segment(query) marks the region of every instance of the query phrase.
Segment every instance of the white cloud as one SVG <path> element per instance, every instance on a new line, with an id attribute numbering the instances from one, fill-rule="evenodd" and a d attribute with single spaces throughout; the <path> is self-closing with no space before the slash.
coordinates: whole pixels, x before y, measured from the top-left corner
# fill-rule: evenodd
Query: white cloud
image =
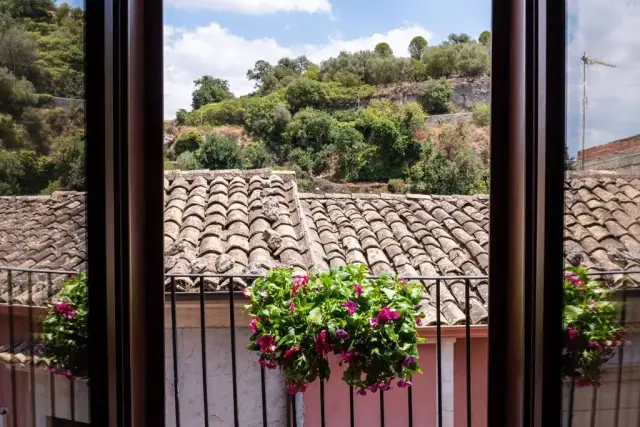
<path id="1" fill-rule="evenodd" d="M 192 10 L 204 10 L 229 11 L 251 14 L 269 14 L 279 12 L 298 12 L 311 13 L 320 12 L 331 13 L 331 3 L 327 0 L 165 0 L 165 4 L 175 5 L 174 6 Z"/>
<path id="2" fill-rule="evenodd" d="M 207 26 L 188 30 L 165 26 L 164 33 L 165 45 L 164 86 L 165 118 L 173 118 L 177 110 L 181 108 L 190 109 L 193 81 L 205 74 L 228 80 L 232 91 L 237 95 L 247 94 L 253 90 L 254 82 L 247 80 L 246 73 L 260 59 L 274 63 L 283 57 L 294 57 L 305 54 L 311 60 L 317 63 L 332 56 L 336 56 L 343 50 L 354 51 L 372 49 L 378 42 L 387 41 L 397 56 L 406 55 L 410 40 L 417 34 L 429 39 L 432 33 L 418 25 L 412 25 L 392 30 L 383 34 L 376 33 L 370 36 L 347 40 L 337 37 L 332 37 L 322 44 L 282 46 L 273 38 L 265 38 L 249 39 L 233 34 L 227 29 L 214 22 Z"/>
<path id="3" fill-rule="evenodd" d="M 589 67 L 587 77 L 588 104 L 587 119 L 586 146 L 590 147 L 640 133 L 640 123 L 637 119 L 640 115 L 640 40 L 637 36 L 637 30 L 640 26 L 640 0 L 612 0 L 605 2 L 598 0 L 569 0 L 568 100 L 568 120 L 569 142 L 571 151 L 577 151 L 581 143 L 582 111 L 582 64 L 580 58 L 585 51 L 590 57 L 615 64 L 617 68 L 608 68 L 596 65 Z"/>

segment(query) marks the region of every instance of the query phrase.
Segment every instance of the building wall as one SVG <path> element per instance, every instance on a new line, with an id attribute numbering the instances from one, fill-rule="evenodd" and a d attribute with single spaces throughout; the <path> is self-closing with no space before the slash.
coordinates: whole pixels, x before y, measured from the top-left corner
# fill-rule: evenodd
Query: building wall
<path id="1" fill-rule="evenodd" d="M 577 161 L 577 168 L 580 169 L 584 155 L 584 170 L 613 170 L 625 174 L 640 174 L 640 135 L 635 136 L 589 148 L 578 152 Z"/>

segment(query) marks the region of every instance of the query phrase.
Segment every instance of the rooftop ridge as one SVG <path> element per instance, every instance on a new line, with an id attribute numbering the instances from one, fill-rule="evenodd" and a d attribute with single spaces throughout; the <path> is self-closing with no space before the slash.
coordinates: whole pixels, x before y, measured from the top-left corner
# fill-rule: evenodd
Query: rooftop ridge
<path id="1" fill-rule="evenodd" d="M 489 194 L 457 195 L 435 195 L 408 193 L 404 194 L 390 193 L 298 193 L 298 197 L 301 199 L 387 199 L 404 200 L 404 199 L 417 200 L 423 199 L 432 200 L 470 199 L 477 200 L 489 200 Z"/>

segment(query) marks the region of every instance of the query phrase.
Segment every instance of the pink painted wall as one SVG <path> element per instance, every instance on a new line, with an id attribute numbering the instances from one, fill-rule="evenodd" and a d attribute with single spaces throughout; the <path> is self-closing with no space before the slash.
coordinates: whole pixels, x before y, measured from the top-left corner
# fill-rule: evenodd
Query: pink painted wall
<path id="1" fill-rule="evenodd" d="M 424 427 L 436 427 L 436 353 L 434 344 L 420 345 L 420 365 L 424 373 L 413 380 L 413 417 L 414 425 Z M 486 427 L 487 351 L 487 338 L 473 338 L 471 350 L 472 400 L 472 417 L 474 427 Z M 350 416 L 349 387 L 341 381 L 341 369 L 338 364 L 339 358 L 331 359 L 332 379 L 325 384 L 325 418 L 327 426 L 338 427 L 349 426 Z M 457 339 L 454 350 L 455 366 L 454 382 L 455 386 L 455 403 L 454 422 L 456 427 L 466 426 L 465 353 L 465 339 Z M 408 425 L 408 410 L 407 389 L 395 388 L 384 393 L 385 427 L 404 427 Z M 370 394 L 366 396 L 354 395 L 355 425 L 359 427 L 372 427 L 380 425 L 380 393 Z M 320 386 L 316 381 L 308 389 L 304 396 L 305 413 L 304 418 L 305 427 L 321 427 Z"/>
<path id="2" fill-rule="evenodd" d="M 475 427 L 485 427 L 487 418 L 487 372 L 488 350 L 488 338 L 471 338 L 471 383 L 472 425 Z M 466 360 L 465 339 L 457 339 L 454 348 L 455 365 L 454 382 L 455 386 L 454 421 L 455 427 L 466 427 L 466 415 L 467 411 L 466 394 Z"/>

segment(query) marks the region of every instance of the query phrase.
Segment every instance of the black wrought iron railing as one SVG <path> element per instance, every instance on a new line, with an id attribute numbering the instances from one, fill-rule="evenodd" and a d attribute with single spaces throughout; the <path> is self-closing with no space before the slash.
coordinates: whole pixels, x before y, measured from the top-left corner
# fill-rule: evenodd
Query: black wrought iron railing
<path id="1" fill-rule="evenodd" d="M 198 425 L 209 427 L 217 400 L 210 396 L 211 366 L 216 354 L 210 354 L 208 328 L 215 328 L 225 334 L 230 354 L 230 384 L 228 390 L 232 403 L 227 425 L 243 426 L 246 413 L 241 407 L 239 379 L 239 348 L 245 347 L 237 332 L 248 325 L 237 323 L 243 317 L 239 305 L 244 299 L 240 291 L 261 276 L 242 274 L 171 274 L 165 277 L 166 312 L 167 346 L 167 356 L 171 360 L 165 375 L 168 379 L 171 399 L 166 402 L 173 407 L 167 413 L 167 425 L 176 427 Z M 0 358 L 8 364 L 9 393 L 0 395 L 0 407 L 6 407 L 8 414 L 7 425 L 11 427 L 40 426 L 38 406 L 48 405 L 47 416 L 66 417 L 58 409 L 55 381 L 69 380 L 67 416 L 73 421 L 77 417 L 75 379 L 49 374 L 49 402 L 39 401 L 35 393 L 34 371 L 46 365 L 46 359 L 41 358 L 38 351 L 39 320 L 46 311 L 45 305 L 54 298 L 63 282 L 78 272 L 71 271 L 0 267 L 0 316 L 7 316 L 7 322 L 0 321 L 0 335 L 6 342 L 0 341 Z M 434 366 L 422 366 L 423 370 L 434 370 L 435 403 L 436 415 L 428 424 L 443 427 L 451 425 L 453 414 L 445 414 L 443 390 L 443 331 L 451 325 L 443 310 L 443 303 L 451 303 L 451 294 L 464 315 L 454 323 L 460 331 L 459 338 L 464 341 L 464 371 L 454 373 L 464 376 L 464 388 L 455 390 L 454 405 L 464 405 L 463 420 L 456 419 L 455 425 L 486 425 L 473 420 L 473 414 L 478 408 L 472 390 L 472 357 L 486 356 L 472 353 L 473 321 L 471 300 L 478 297 L 478 287 L 489 279 L 485 276 L 418 276 L 407 279 L 422 283 L 425 288 L 425 304 L 431 307 L 435 317 L 428 328 L 433 339 L 435 358 Z M 282 386 L 276 391 L 282 394 L 283 408 L 270 404 L 275 389 L 268 387 L 270 373 L 259 367 L 259 386 L 250 398 L 255 400 L 259 418 L 251 425 L 299 427 L 303 422 L 301 399 L 285 395 Z M 199 379 L 194 382 L 179 373 L 182 362 L 179 347 L 179 334 L 184 322 L 183 315 L 189 317 L 188 328 L 197 329 L 199 344 Z M 566 422 L 567 427 L 601 425 L 596 422 L 599 398 L 599 389 L 593 388 L 588 424 L 575 422 L 576 383 L 570 382 Z M 625 348 L 621 347 L 615 357 L 616 369 L 614 417 L 610 425 L 619 427 L 623 377 L 625 364 Z M 633 281 L 624 279 L 613 295 L 622 302 L 620 323 L 627 326 L 627 305 L 640 297 L 640 290 Z M 379 426 L 397 425 L 400 408 L 395 397 L 393 411 L 385 399 L 387 392 L 381 391 L 378 397 Z M 407 387 L 405 397 L 403 425 L 414 426 L 416 418 L 415 400 L 424 404 L 421 388 Z M 331 425 L 332 408 L 327 408 L 327 384 L 319 382 L 319 426 Z M 347 388 L 344 397 L 348 404 L 344 417 L 352 427 L 358 423 L 355 410 L 357 403 L 353 388 Z M 200 402 L 186 402 L 181 391 L 195 382 L 200 384 Z M 640 275 L 639 269 L 591 273 L 596 277 Z M 29 373 L 29 386 L 26 394 L 18 390 L 17 374 L 21 370 Z M 186 405 L 190 411 L 198 405 L 200 414 L 196 420 L 185 412 Z M 182 303 L 187 303 L 188 311 L 180 311 Z M 283 418 L 272 413 L 284 409 Z M 640 402 L 636 409 L 640 423 Z M 208 317 L 215 317 L 212 327 Z M 456 292 L 444 293 L 456 287 Z"/>

